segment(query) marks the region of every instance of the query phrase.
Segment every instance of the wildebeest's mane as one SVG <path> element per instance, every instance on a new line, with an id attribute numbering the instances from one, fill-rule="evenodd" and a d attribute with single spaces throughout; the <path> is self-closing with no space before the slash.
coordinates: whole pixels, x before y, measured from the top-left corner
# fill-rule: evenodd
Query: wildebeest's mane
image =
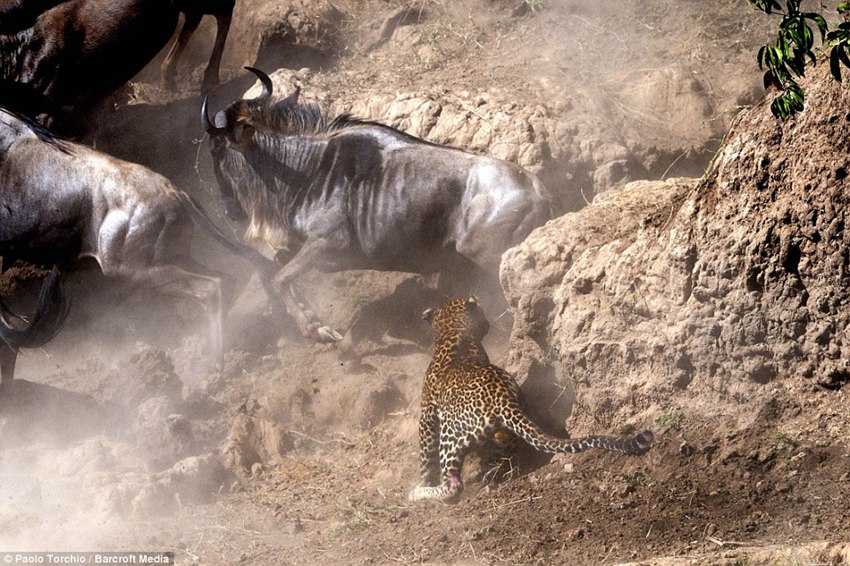
<path id="1" fill-rule="evenodd" d="M 248 110 L 253 125 L 282 135 L 311 135 L 330 134 L 350 128 L 363 126 L 379 128 L 404 138 L 412 142 L 435 146 L 439 145 L 417 137 L 391 126 L 380 122 L 358 118 L 347 112 L 331 117 L 317 104 L 307 103 L 292 104 L 286 100 L 280 103 L 256 105 Z"/>
<path id="2" fill-rule="evenodd" d="M 4 0 L 0 2 L 0 33 L 13 33 L 31 27 L 35 22 L 40 14 L 66 1 L 67 0 Z"/>
<path id="3" fill-rule="evenodd" d="M 71 154 L 71 148 L 64 140 L 55 136 L 46 128 L 33 119 L 14 110 L 4 105 L 0 99 L 0 111 L 4 112 L 14 117 L 22 122 L 36 135 L 39 140 L 52 146 L 65 153 Z"/>

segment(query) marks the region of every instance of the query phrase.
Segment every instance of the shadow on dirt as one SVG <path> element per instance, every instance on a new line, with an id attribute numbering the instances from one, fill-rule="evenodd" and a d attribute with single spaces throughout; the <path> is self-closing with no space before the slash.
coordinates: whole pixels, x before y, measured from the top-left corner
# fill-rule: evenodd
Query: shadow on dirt
<path id="1" fill-rule="evenodd" d="M 44 442 L 62 445 L 114 428 L 120 421 L 121 409 L 116 405 L 97 401 L 91 396 L 50 386 L 19 379 L 5 382 L 0 387 L 0 449 L 29 445 L 35 442 Z"/>

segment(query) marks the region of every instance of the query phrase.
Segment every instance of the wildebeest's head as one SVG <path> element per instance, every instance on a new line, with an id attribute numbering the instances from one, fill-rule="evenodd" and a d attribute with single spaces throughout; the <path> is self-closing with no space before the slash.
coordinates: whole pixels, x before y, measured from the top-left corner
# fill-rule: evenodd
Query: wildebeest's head
<path id="1" fill-rule="evenodd" d="M 259 78 L 262 84 L 262 92 L 257 98 L 237 100 L 216 114 L 213 121 L 209 120 L 208 99 L 204 99 L 201 112 L 201 118 L 204 128 L 210 139 L 210 151 L 216 176 L 227 215 L 233 220 L 245 220 L 246 212 L 239 196 L 254 192 L 249 190 L 239 191 L 252 183 L 261 183 L 262 180 L 252 166 L 248 164 L 245 154 L 252 150 L 252 141 L 258 129 L 269 130 L 269 116 L 285 115 L 287 109 L 296 108 L 300 91 L 298 87 L 286 98 L 274 104 L 270 103 L 273 90 L 272 80 L 263 72 L 251 67 L 245 67 Z"/>

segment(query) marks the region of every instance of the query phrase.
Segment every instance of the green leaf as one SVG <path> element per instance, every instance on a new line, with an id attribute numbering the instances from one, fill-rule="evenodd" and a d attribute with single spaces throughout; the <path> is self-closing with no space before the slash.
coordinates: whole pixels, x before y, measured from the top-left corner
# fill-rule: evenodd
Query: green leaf
<path id="1" fill-rule="evenodd" d="M 814 35 L 810 27 L 806 24 L 805 19 L 801 19 L 803 30 L 804 41 L 806 50 L 811 50 L 814 44 Z"/>
<path id="2" fill-rule="evenodd" d="M 766 90 L 771 88 L 775 82 L 774 75 L 772 71 L 766 71 L 763 76 L 763 85 Z"/>
<path id="3" fill-rule="evenodd" d="M 795 42 L 798 47 L 808 47 L 807 42 L 807 31 L 809 36 L 811 33 L 806 23 L 804 18 L 800 17 L 795 19 L 796 27 L 796 36 Z"/>
<path id="4" fill-rule="evenodd" d="M 773 116 L 778 118 L 784 121 L 788 118 L 788 114 L 787 110 L 784 106 L 782 100 L 778 97 L 772 101 L 770 108 Z"/>
<path id="5" fill-rule="evenodd" d="M 850 28 L 846 29 L 839 29 L 828 32 L 827 37 L 827 42 L 837 45 L 844 44 L 850 44 Z"/>
<path id="6" fill-rule="evenodd" d="M 814 21 L 819 29 L 821 36 L 821 41 L 823 42 L 825 38 L 826 34 L 828 30 L 828 25 L 825 19 L 821 14 L 809 12 L 804 14 L 804 17 Z"/>
<path id="7" fill-rule="evenodd" d="M 783 53 L 787 59 L 791 57 L 789 51 L 789 42 L 797 45 L 801 45 L 802 39 L 798 32 L 798 30 L 790 26 L 789 28 L 785 29 L 785 33 L 780 36 L 781 40 Z"/>
<path id="8" fill-rule="evenodd" d="M 778 60 L 786 59 L 790 59 L 792 56 L 789 45 L 784 36 L 781 35 L 777 37 L 777 53 L 781 55 L 779 55 Z"/>
<path id="9" fill-rule="evenodd" d="M 768 0 L 748 0 L 751 5 L 756 9 L 764 12 L 769 15 L 771 12 L 771 2 Z"/>
<path id="10" fill-rule="evenodd" d="M 805 55 L 808 56 L 812 64 L 812 65 L 816 65 L 816 57 L 815 53 L 811 50 L 805 51 Z"/>
<path id="11" fill-rule="evenodd" d="M 847 45 L 840 45 L 833 49 L 838 49 L 838 55 L 843 64 L 849 68 L 850 68 L 850 55 L 848 55 L 848 49 L 850 49 Z"/>
<path id="12" fill-rule="evenodd" d="M 791 16 L 799 12 L 799 0 L 786 0 L 787 14 Z"/>
<path id="13" fill-rule="evenodd" d="M 840 48 L 836 47 L 831 50 L 829 60 L 830 58 L 830 70 L 833 77 L 836 81 L 841 82 L 841 68 L 839 56 L 839 49 Z"/>
<path id="14" fill-rule="evenodd" d="M 837 10 L 838 13 L 842 14 L 845 12 L 850 11 L 850 2 L 842 2 L 842 3 L 838 5 Z"/>
<path id="15" fill-rule="evenodd" d="M 771 111 L 773 115 L 785 121 L 791 116 L 804 109 L 804 104 L 805 96 L 801 87 L 796 83 L 791 83 L 783 93 L 774 98 L 771 104 Z"/>
<path id="16" fill-rule="evenodd" d="M 805 76 L 805 61 L 804 56 L 802 51 L 797 51 L 792 59 L 789 59 L 786 64 L 796 75 L 801 76 Z"/>
<path id="17" fill-rule="evenodd" d="M 775 10 L 781 12 L 781 6 L 777 0 L 759 0 L 750 3 L 756 8 L 764 12 L 769 15 Z"/>
<path id="18" fill-rule="evenodd" d="M 765 61 L 766 66 L 770 69 L 774 69 L 777 65 L 777 48 L 769 46 L 766 46 L 764 55 Z"/>
<path id="19" fill-rule="evenodd" d="M 804 92 L 802 88 L 797 83 L 793 83 L 788 89 L 787 94 L 789 100 L 794 104 L 799 104 L 799 108 L 802 109 L 802 105 L 805 98 Z"/>

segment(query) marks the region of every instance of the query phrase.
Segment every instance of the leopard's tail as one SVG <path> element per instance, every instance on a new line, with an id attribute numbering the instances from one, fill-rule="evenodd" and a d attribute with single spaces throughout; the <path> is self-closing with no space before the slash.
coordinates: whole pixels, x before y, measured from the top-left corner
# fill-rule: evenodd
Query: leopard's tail
<path id="1" fill-rule="evenodd" d="M 652 447 L 654 436 L 652 430 L 645 430 L 632 437 L 626 437 L 595 435 L 572 439 L 560 439 L 547 434 L 523 414 L 518 412 L 509 419 L 504 419 L 503 425 L 536 449 L 543 452 L 552 453 L 573 453 L 580 452 L 590 449 L 599 449 L 623 453 L 629 455 L 643 455 Z"/>

